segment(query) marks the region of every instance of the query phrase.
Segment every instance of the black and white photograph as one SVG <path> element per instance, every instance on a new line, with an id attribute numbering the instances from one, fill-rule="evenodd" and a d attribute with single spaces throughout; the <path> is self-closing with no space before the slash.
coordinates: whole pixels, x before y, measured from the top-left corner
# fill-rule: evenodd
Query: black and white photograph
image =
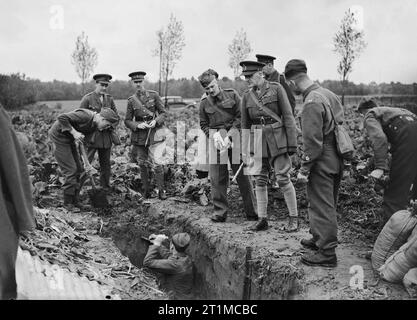
<path id="1" fill-rule="evenodd" d="M 264 301 L 342 300 L 346 301 L 417 300 L 417 0 L 256 0 L 117 0 L 0 0 L 0 300 L 70 301 L 91 300 L 148 302 L 150 319 L 234 317 L 266 319 Z"/>

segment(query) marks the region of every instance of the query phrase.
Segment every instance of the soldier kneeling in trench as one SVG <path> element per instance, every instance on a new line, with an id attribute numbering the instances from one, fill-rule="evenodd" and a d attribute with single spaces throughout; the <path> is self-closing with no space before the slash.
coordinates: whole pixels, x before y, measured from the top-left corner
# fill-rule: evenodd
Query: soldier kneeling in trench
<path id="1" fill-rule="evenodd" d="M 164 275 L 161 282 L 161 286 L 168 292 L 170 298 L 178 300 L 191 299 L 193 280 L 193 264 L 190 257 L 185 252 L 189 245 L 190 241 L 190 237 L 188 233 L 181 233 L 173 235 L 169 250 L 161 243 L 169 237 L 162 235 L 150 235 L 149 240 L 152 244 L 149 248 L 143 262 L 143 266 L 151 269 Z"/>

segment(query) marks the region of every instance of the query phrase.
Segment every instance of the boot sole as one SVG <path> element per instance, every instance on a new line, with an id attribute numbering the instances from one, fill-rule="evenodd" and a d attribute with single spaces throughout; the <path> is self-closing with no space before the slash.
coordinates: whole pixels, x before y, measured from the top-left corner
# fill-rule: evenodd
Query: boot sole
<path id="1" fill-rule="evenodd" d="M 337 262 L 335 263 L 313 263 L 309 261 L 307 261 L 302 258 L 301 257 L 301 262 L 309 266 L 318 267 L 323 267 L 332 268 L 337 267 Z"/>
<path id="2" fill-rule="evenodd" d="M 304 244 L 300 242 L 301 245 L 306 248 L 314 251 L 318 251 L 320 249 L 316 246 L 312 246 Z"/>

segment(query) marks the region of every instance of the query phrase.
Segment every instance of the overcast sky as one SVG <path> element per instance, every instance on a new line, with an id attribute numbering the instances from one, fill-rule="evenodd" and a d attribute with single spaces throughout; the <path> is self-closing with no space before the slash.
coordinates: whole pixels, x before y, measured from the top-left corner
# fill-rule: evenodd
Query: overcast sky
<path id="1" fill-rule="evenodd" d="M 116 79 L 127 79 L 130 72 L 138 70 L 148 71 L 148 80 L 156 81 L 158 77 L 159 60 L 151 54 L 157 43 L 156 32 L 167 25 L 171 12 L 183 23 L 186 43 L 182 57 L 174 71 L 173 78 L 197 76 L 208 67 L 214 68 L 222 76 L 233 77 L 233 72 L 228 66 L 227 48 L 237 31 L 242 28 L 246 31 L 253 50 L 249 58 L 254 60 L 256 52 L 277 56 L 276 66 L 279 71 L 283 70 L 286 62 L 293 57 L 305 59 L 312 79 L 339 79 L 336 71 L 338 57 L 332 50 L 332 40 L 345 11 L 354 5 L 363 7 L 363 25 L 368 46 L 354 66 L 350 79 L 355 82 L 382 82 L 399 81 L 405 83 L 417 82 L 417 0 L 284 0 L 137 0 L 39 0 L 35 1 L 21 0 L 0 0 L 0 73 L 21 72 L 32 78 L 51 80 L 79 81 L 70 59 L 78 35 L 84 30 L 89 37 L 90 44 L 98 50 L 99 62 L 95 72 L 111 73 Z M 63 28 L 60 29 L 56 19 L 61 7 L 63 14 Z"/>

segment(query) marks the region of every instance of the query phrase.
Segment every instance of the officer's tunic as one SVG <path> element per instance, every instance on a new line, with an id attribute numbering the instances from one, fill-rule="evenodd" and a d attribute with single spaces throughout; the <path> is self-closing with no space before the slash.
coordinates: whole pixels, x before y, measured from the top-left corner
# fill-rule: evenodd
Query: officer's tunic
<path id="1" fill-rule="evenodd" d="M 296 105 L 296 100 L 291 90 L 285 80 L 284 76 L 280 74 L 277 70 L 275 70 L 269 75 L 265 75 L 265 79 L 268 81 L 273 82 L 277 82 L 281 84 L 284 89 L 286 93 L 292 109 L 294 114 L 294 110 Z"/>
<path id="2" fill-rule="evenodd" d="M 86 140 L 89 141 L 87 151 L 90 164 L 94 159 L 95 153 L 98 151 L 100 167 L 100 179 L 102 187 L 108 188 L 110 186 L 111 166 L 110 160 L 112 143 L 116 142 L 113 136 L 115 134 L 113 126 L 106 130 L 94 132 L 86 136 Z M 101 99 L 101 95 L 94 91 L 84 96 L 81 102 L 80 107 L 100 113 L 102 108 L 110 108 L 117 114 L 117 110 L 113 98 L 108 94 L 103 94 Z"/>
<path id="3" fill-rule="evenodd" d="M 210 163 L 209 172 L 212 186 L 211 191 L 214 208 L 214 213 L 219 216 L 226 216 L 228 211 L 227 190 L 229 179 L 228 165 L 227 162 L 229 159 L 234 175 L 240 167 L 240 140 L 239 133 L 241 125 L 240 97 L 234 89 L 221 89 L 219 94 L 215 97 L 207 96 L 203 96 L 200 105 L 200 127 L 206 135 L 208 137 L 218 130 L 223 129 L 230 131 L 230 135 L 235 142 L 234 147 L 223 153 L 225 157 L 220 156 L 219 152 L 215 150 L 210 138 L 210 148 L 211 152 Z M 255 200 L 253 189 L 248 176 L 243 174 L 243 169 L 238 176 L 237 181 L 243 199 L 245 214 L 249 217 L 256 217 Z M 229 130 L 233 129 L 234 133 Z"/>
<path id="4" fill-rule="evenodd" d="M 7 113 L 0 104 L 0 143 L 1 147 L 0 160 L 0 300 L 7 299 L 15 299 L 17 295 L 17 290 L 15 272 L 15 265 L 18 247 L 19 235 L 22 231 L 27 231 L 33 229 L 35 225 L 35 221 L 33 216 L 32 195 L 30 180 L 26 160 Z"/>
<path id="5" fill-rule="evenodd" d="M 135 163 L 138 161 L 141 168 L 142 181 L 145 189 L 149 189 L 149 175 L 146 162 L 149 162 L 155 166 L 155 178 L 158 188 L 162 189 L 164 184 L 163 169 L 162 165 L 155 165 L 154 151 L 159 142 L 163 141 L 163 137 L 158 134 L 158 130 L 163 126 L 165 119 L 166 112 L 161 99 L 156 91 L 148 90 L 138 91 L 134 95 L 128 98 L 125 122 L 126 127 L 132 131 L 131 136 L 131 143 L 133 146 L 131 152 L 131 161 Z M 154 119 L 157 125 L 149 132 L 149 128 L 143 129 L 138 129 L 137 125 L 142 122 L 149 122 Z M 149 133 L 149 137 L 148 142 L 146 141 Z"/>
<path id="6" fill-rule="evenodd" d="M 93 120 L 95 112 L 86 109 L 77 109 L 77 110 L 59 115 L 57 119 L 49 131 L 50 138 L 54 144 L 54 155 L 63 174 L 65 179 L 64 183 L 62 187 L 64 195 L 74 196 L 80 188 L 80 175 L 84 170 L 81 163 L 80 156 L 76 149 L 73 136 L 70 132 L 73 128 L 77 131 L 81 133 L 86 137 L 93 137 L 93 133 L 97 131 L 97 127 Z M 88 144 L 92 141 L 85 139 L 86 144 Z"/>
<path id="7" fill-rule="evenodd" d="M 417 157 L 417 116 L 411 112 L 402 108 L 382 107 L 375 107 L 368 111 L 364 119 L 364 126 L 371 141 L 374 151 L 375 168 L 388 171 L 388 148 L 392 155 L 392 159 L 389 177 L 390 181 L 384 192 L 383 207 L 383 212 L 387 221 L 394 212 L 401 210 L 406 209 L 408 201 L 410 187 L 413 183 L 413 199 L 417 199 Z"/>
<path id="8" fill-rule="evenodd" d="M 177 299 L 191 299 L 193 283 L 193 264 L 189 256 L 184 253 L 178 252 L 174 255 L 170 253 L 168 249 L 162 246 L 151 245 L 148 250 L 143 262 L 143 266 L 151 269 L 164 275 L 164 280 L 161 285 L 167 290 L 172 298 Z"/>
<path id="9" fill-rule="evenodd" d="M 320 249 L 329 254 L 333 254 L 337 244 L 337 212 L 336 212 L 338 192 L 343 170 L 343 159 L 338 155 L 334 133 L 335 126 L 329 108 L 331 107 L 338 123 L 343 122 L 343 108 L 337 96 L 330 91 L 314 83 L 303 93 L 304 103 L 301 114 L 301 126 L 303 141 L 303 159 L 300 171 L 309 177 L 307 188 L 307 194 L 310 205 L 308 209 L 310 227 L 310 231 L 316 244 Z"/>
<path id="10" fill-rule="evenodd" d="M 295 120 L 286 94 L 282 86 L 278 83 L 265 81 L 258 95 L 254 88 L 250 89 L 263 107 L 269 109 L 282 119 L 277 121 L 269 116 L 259 108 L 256 102 L 249 91 L 245 92 L 242 101 L 242 129 L 250 129 L 252 133 L 256 129 L 262 130 L 262 134 L 257 142 L 252 140 L 256 138 L 255 134 L 251 139 L 250 153 L 255 154 L 255 146 L 262 146 L 262 169 L 255 177 L 258 185 L 262 185 L 266 186 L 268 178 L 269 164 L 273 167 L 277 176 L 278 183 L 283 184 L 287 184 L 290 182 L 289 175 L 291 164 L 289 153 L 295 153 L 297 148 L 297 137 Z M 245 150 L 242 152 L 248 155 Z"/>

